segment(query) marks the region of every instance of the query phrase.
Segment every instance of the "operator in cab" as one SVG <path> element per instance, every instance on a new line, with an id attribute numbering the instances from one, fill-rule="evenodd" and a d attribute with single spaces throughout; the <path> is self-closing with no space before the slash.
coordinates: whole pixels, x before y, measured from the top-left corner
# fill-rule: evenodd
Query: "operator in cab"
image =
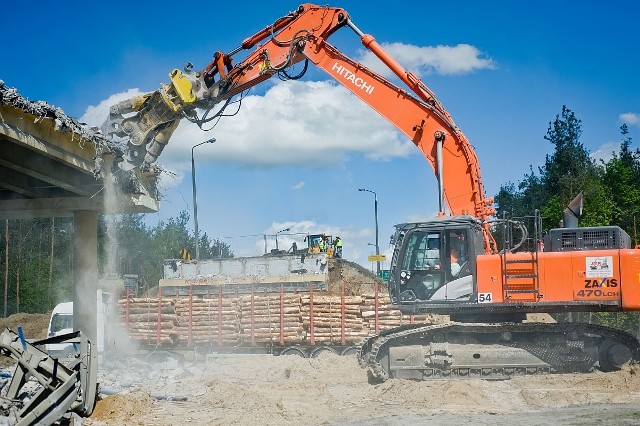
<path id="1" fill-rule="evenodd" d="M 452 277 L 457 277 L 460 272 L 461 268 L 460 264 L 459 263 L 459 254 L 457 249 L 453 248 L 452 248 L 450 253 L 451 273 Z"/>

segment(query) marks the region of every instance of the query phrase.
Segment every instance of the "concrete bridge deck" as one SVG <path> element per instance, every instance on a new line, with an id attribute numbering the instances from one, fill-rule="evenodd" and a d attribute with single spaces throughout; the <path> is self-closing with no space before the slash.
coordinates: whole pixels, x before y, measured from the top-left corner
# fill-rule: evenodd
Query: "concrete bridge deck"
<path id="1" fill-rule="evenodd" d="M 112 213 L 140 213 L 157 211 L 160 205 L 155 184 L 160 170 L 124 172 L 113 166 L 123 154 L 118 145 L 106 140 L 97 130 L 89 127 L 68 116 L 60 109 L 41 101 L 31 102 L 0 81 L 0 219 L 23 219 L 37 217 L 74 217 L 74 264 L 73 268 L 74 296 L 74 312 L 76 323 L 94 342 L 96 337 L 96 294 L 98 277 L 97 262 L 97 219 L 99 214 Z M 117 188 L 116 202 L 108 202 L 106 186 Z"/>

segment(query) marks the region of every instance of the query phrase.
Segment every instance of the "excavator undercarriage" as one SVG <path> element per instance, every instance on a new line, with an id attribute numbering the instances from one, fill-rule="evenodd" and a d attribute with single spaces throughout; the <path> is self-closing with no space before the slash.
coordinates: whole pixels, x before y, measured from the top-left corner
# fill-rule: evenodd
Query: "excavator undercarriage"
<path id="1" fill-rule="evenodd" d="M 407 325 L 371 336 L 362 343 L 358 355 L 359 364 L 368 369 L 371 382 L 379 382 L 391 378 L 422 380 L 449 378 L 469 378 L 502 379 L 517 375 L 587 372 L 597 369 L 603 371 L 613 371 L 639 359 L 640 345 L 637 339 L 628 333 L 598 325 L 574 323 L 469 323 L 451 322 L 446 324 L 424 325 Z"/>

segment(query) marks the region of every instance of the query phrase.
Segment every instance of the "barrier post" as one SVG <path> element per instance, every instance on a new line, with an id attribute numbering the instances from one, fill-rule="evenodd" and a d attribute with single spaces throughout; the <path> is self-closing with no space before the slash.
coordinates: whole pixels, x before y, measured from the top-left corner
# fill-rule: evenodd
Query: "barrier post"
<path id="1" fill-rule="evenodd" d="M 344 281 L 342 282 L 341 283 L 341 343 L 343 346 L 346 344 L 345 331 L 345 285 Z"/>
<path id="2" fill-rule="evenodd" d="M 189 317 L 188 326 L 188 347 L 192 347 L 193 344 L 192 333 L 193 318 L 192 317 L 192 300 L 193 296 L 192 285 L 191 283 L 189 286 L 189 312 L 188 319 Z"/>
<path id="3" fill-rule="evenodd" d="M 219 286 L 218 295 L 218 328 L 217 332 L 218 346 L 222 347 L 222 286 Z"/>
<path id="4" fill-rule="evenodd" d="M 313 306 L 313 284 L 309 282 L 309 294 L 310 300 L 309 304 L 310 326 L 310 345 L 313 346 L 315 345 L 314 325 Z"/>
<path id="5" fill-rule="evenodd" d="M 280 345 L 284 347 L 284 290 L 283 283 L 280 283 L 280 331 L 279 335 Z"/>
<path id="6" fill-rule="evenodd" d="M 252 284 L 251 301 L 251 345 L 255 347 L 255 336 L 254 323 L 255 319 L 254 312 L 254 304 L 255 288 L 255 284 Z"/>
<path id="7" fill-rule="evenodd" d="M 162 292 L 161 287 L 158 287 L 158 300 L 157 319 L 156 342 L 156 346 L 160 345 L 161 326 L 162 318 Z"/>
<path id="8" fill-rule="evenodd" d="M 375 333 L 378 334 L 379 332 L 379 297 L 378 284 L 376 283 L 374 284 L 375 292 Z"/>

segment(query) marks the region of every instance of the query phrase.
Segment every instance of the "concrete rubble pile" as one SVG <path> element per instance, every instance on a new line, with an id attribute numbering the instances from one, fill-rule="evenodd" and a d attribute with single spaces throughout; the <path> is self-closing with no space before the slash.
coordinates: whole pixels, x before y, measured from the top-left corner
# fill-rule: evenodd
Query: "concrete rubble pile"
<path id="1" fill-rule="evenodd" d="M 8 105 L 38 117 L 38 120 L 45 119 L 50 119 L 54 120 L 56 130 L 63 133 L 68 132 L 78 136 L 79 143 L 83 140 L 90 141 L 96 146 L 96 150 L 100 152 L 105 149 L 119 156 L 122 156 L 123 150 L 121 145 L 105 138 L 98 128 L 89 126 L 65 114 L 61 108 L 53 106 L 43 101 L 31 101 L 19 94 L 17 89 L 5 86 L 4 81 L 0 80 L 0 104 Z"/>

